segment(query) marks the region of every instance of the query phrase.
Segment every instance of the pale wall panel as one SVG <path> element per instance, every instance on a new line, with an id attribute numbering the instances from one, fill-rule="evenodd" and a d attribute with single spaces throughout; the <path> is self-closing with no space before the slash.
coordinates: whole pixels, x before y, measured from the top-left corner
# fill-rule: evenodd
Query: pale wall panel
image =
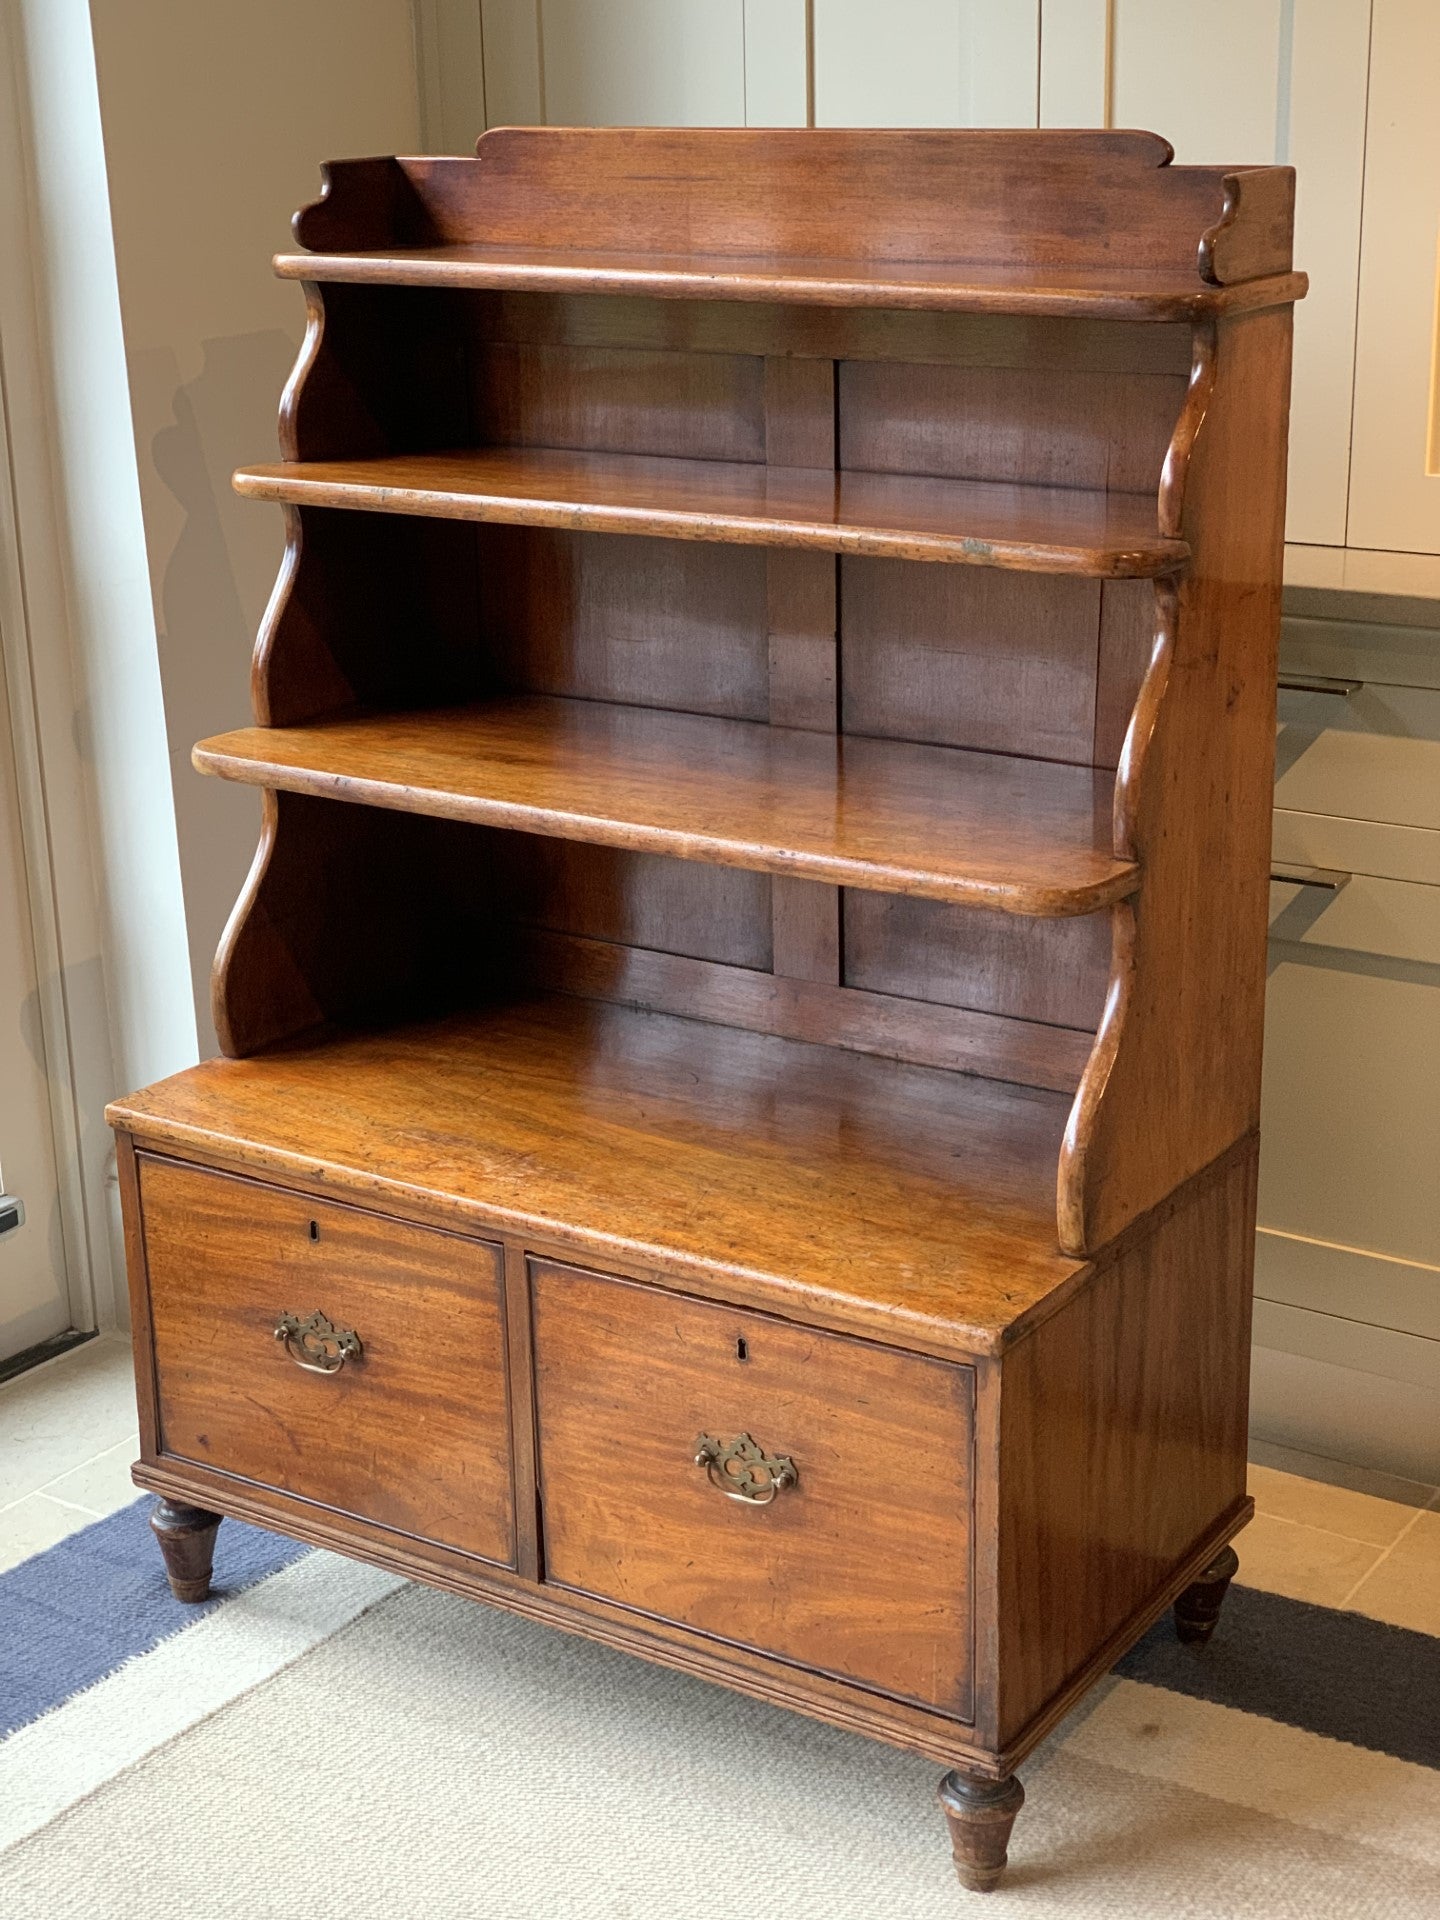
<path id="1" fill-rule="evenodd" d="M 804 126 L 809 110 L 807 18 L 806 0 L 744 0 L 745 121 L 750 126 Z"/>
<path id="2" fill-rule="evenodd" d="M 484 125 L 484 61 L 482 35 L 481 0 L 413 0 L 421 142 L 425 152 L 470 154 Z"/>
<path id="3" fill-rule="evenodd" d="M 1206 45 L 1225 49 L 1225 86 L 1196 85 L 1196 8 L 1185 0 L 1043 0 L 1041 88 L 1042 125 L 1099 125 L 1108 125 L 1152 128 L 1172 141 L 1179 163 L 1292 163 L 1298 170 L 1296 260 L 1312 277 L 1312 292 L 1297 310 L 1287 532 L 1290 540 L 1319 545 L 1344 543 L 1346 530 L 1371 0 L 1209 0 L 1203 21 Z"/>
<path id="4" fill-rule="evenodd" d="M 815 115 L 817 124 L 831 126 L 954 126 L 962 124 L 962 18 L 957 0 L 891 0 L 882 10 L 867 0 L 814 0 Z"/>
<path id="5" fill-rule="evenodd" d="M 882 9 L 864 0 L 814 0 L 815 115 L 817 124 L 837 126 L 1033 126 L 1037 123 L 1039 72 L 1039 0 L 917 0 L 893 0 Z"/>
<path id="6" fill-rule="evenodd" d="M 1366 142 L 1366 98 L 1371 0 L 1296 0 L 1288 109 L 1289 147 L 1275 156 L 1297 167 L 1295 258 L 1311 278 L 1311 291 L 1297 309 L 1290 446 L 1287 536 L 1292 541 L 1339 546 L 1346 540 L 1362 203 Z"/>
<path id="7" fill-rule="evenodd" d="M 549 124 L 736 126 L 745 122 L 744 0 L 564 0 L 543 0 L 541 10 L 544 108 Z"/>
<path id="8" fill-rule="evenodd" d="M 1039 125 L 1051 128 L 1097 127 L 1112 124 L 1109 109 L 1110 11 L 1107 0 L 1041 0 L 1041 23 L 1039 93 Z"/>
<path id="9" fill-rule="evenodd" d="M 1432 0 L 1375 0 L 1364 209 L 1364 229 L 1349 541 L 1355 546 L 1440 553 L 1440 298 L 1440 7 Z"/>
<path id="10" fill-rule="evenodd" d="M 1112 121 L 1118 127 L 1152 127 L 1169 138 L 1180 161 L 1201 164 L 1274 161 L 1276 155 L 1282 26 L 1288 15 L 1286 0 L 1209 0 L 1201 10 L 1190 0 L 1113 0 L 1113 76 Z"/>
<path id="11" fill-rule="evenodd" d="M 485 125 L 492 126 L 544 124 L 546 118 L 542 84 L 539 0 L 482 0 Z"/>

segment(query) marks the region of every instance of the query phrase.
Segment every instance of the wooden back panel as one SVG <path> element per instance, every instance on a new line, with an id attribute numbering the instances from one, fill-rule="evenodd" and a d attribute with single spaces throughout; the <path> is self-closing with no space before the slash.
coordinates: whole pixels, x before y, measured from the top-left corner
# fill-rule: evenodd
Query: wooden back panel
<path id="1" fill-rule="evenodd" d="M 544 692 L 1113 767 L 1148 650 L 1134 643 L 1133 584 L 547 530 L 437 523 L 309 508 L 291 514 L 291 575 L 269 617 L 257 659 L 256 710 L 277 725 L 350 706 L 423 706 L 483 698 L 491 691 Z M 1096 486 L 1154 491 L 1189 367 L 1187 328 L 952 315 L 813 313 L 648 301 L 342 286 L 312 291 L 312 334 L 284 411 L 291 455 L 499 443 Z M 1109 968 L 1104 922 L 1043 922 L 713 871 L 589 847 L 524 841 L 504 859 L 506 911 L 537 966 L 558 986 L 735 1018 L 794 1022 L 798 994 L 806 1031 L 824 1032 L 816 994 L 855 991 L 853 1041 L 905 1048 L 906 1057 L 954 1063 L 960 1015 L 971 1017 L 962 1057 L 980 1069 L 1072 1087 L 1076 1044 L 1096 1030 Z M 736 966 L 794 984 L 768 1013 Z M 721 969 L 701 982 L 676 970 L 681 959 Z M 492 875 L 491 865 L 455 848 L 461 870 Z M 467 898 L 457 928 L 485 915 Z"/>
<path id="2" fill-rule="evenodd" d="M 902 262 L 976 262 L 1190 271 L 1215 283 L 1289 269 L 1290 170 L 1172 167 L 1169 142 L 1147 132 L 1001 130 L 500 128 L 481 136 L 474 159 L 414 158 L 333 163 L 326 171 L 326 196 L 296 217 L 296 239 L 316 251 L 455 245 Z"/>

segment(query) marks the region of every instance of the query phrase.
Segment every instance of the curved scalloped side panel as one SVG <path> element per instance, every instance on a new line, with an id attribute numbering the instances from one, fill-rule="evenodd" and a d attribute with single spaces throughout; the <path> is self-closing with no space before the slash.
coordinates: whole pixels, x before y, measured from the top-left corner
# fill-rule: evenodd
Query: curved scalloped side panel
<path id="1" fill-rule="evenodd" d="M 304 862 L 282 843 L 279 795 L 264 793 L 261 837 L 251 870 L 222 936 L 212 971 L 211 991 L 212 1013 L 221 1049 L 228 1057 L 243 1057 L 317 1023 L 324 1014 L 286 938 L 284 904 L 293 894 L 296 868 Z"/>
<path id="2" fill-rule="evenodd" d="M 1265 275 L 1286 272 L 1292 268 L 1295 191 L 1294 168 L 1271 166 L 1236 170 L 1222 175 L 1223 203 L 1220 219 L 1200 237 L 1197 263 L 1201 279 L 1213 285 L 1229 285 Z"/>
<path id="3" fill-rule="evenodd" d="M 400 160 L 392 155 L 325 162 L 320 166 L 321 190 L 319 197 L 295 213 L 290 226 L 298 244 L 319 253 L 370 250 L 394 245 L 418 246 L 430 243 L 434 237 L 426 207 Z"/>
<path id="4" fill-rule="evenodd" d="M 1112 908 L 1112 949 L 1110 979 L 1105 1004 L 1093 1046 L 1073 1102 L 1062 1143 L 1057 1176 L 1057 1231 L 1061 1250 L 1080 1257 L 1088 1252 L 1089 1227 L 1087 1202 L 1088 1180 L 1087 1154 L 1096 1131 L 1096 1121 L 1115 1064 L 1130 1002 L 1134 975 L 1135 913 L 1128 900 Z"/>
<path id="5" fill-rule="evenodd" d="M 1066 1252 L 1089 1256 L 1226 1152 L 1258 1125 L 1276 652 L 1282 551 L 1289 311 L 1277 308 L 1197 329 L 1194 372 L 1166 462 L 1161 509 L 1192 549 L 1191 569 L 1173 581 L 1156 581 L 1156 635 L 1117 769 L 1113 846 L 1142 869 L 1140 889 L 1115 915 L 1107 1007 L 1070 1116 L 1057 1182 L 1057 1225 Z"/>

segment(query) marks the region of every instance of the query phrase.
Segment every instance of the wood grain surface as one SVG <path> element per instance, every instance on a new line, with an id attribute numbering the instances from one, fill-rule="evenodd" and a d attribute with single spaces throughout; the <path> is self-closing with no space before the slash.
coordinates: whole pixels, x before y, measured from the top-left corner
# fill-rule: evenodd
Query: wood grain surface
<path id="1" fill-rule="evenodd" d="M 886 265 L 799 255 L 739 256 L 459 244 L 322 253 L 278 253 L 274 271 L 283 278 L 319 282 L 508 291 L 520 293 L 636 295 L 654 299 L 792 303 L 796 305 L 1045 317 L 1060 314 L 1096 319 L 1164 323 L 1275 306 L 1302 298 L 1309 282 L 1303 273 L 1275 273 L 1226 286 L 1206 285 L 1180 269 L 1072 267 L 975 262 L 956 267 L 916 261 Z"/>
<path id="2" fill-rule="evenodd" d="M 371 274 L 397 251 L 427 253 L 432 272 L 470 268 L 473 284 L 507 284 L 480 276 L 509 265 L 511 286 L 563 284 L 525 276 L 590 272 L 590 284 L 663 293 L 674 280 L 715 297 L 776 297 L 890 305 L 1061 292 L 1081 301 L 1099 273 L 1111 311 L 1163 318 L 1204 309 L 1190 304 L 1208 291 L 1212 308 L 1224 278 L 1290 280 L 1289 169 L 1172 168 L 1169 143 L 1145 132 L 825 129 L 509 129 L 483 135 L 474 160 L 406 159 L 337 162 L 324 169 L 324 197 L 295 218 L 296 240 L 321 254 L 380 252 Z M 282 259 L 280 272 L 303 271 L 305 262 Z"/>
<path id="3" fill-rule="evenodd" d="M 341 718 L 300 728 L 242 730 L 199 743 L 193 757 L 199 769 L 248 784 L 803 877 L 1031 914 L 1085 914 L 1126 896 L 1139 884 L 1135 866 L 1106 851 L 1112 783 L 1106 774 L 1044 762 L 581 701 L 530 698 L 437 712 Z"/>
<path id="4" fill-rule="evenodd" d="M 1062 1243 L 1075 1252 L 1095 1249 L 1258 1126 L 1266 941 L 1292 318 L 1288 311 L 1242 317 L 1197 333 L 1197 373 L 1167 473 L 1170 508 L 1194 547 L 1194 570 L 1183 582 L 1155 587 L 1154 645 L 1117 778 L 1115 848 L 1140 860 L 1145 874 L 1144 905 L 1117 908 L 1111 992 L 1093 1060 L 1081 1088 L 1060 1168 L 1057 1207 Z"/>
<path id="5" fill-rule="evenodd" d="M 1151 577 L 1179 571 L 1188 557 L 1185 542 L 1157 533 L 1154 500 L 1133 494 L 806 468 L 528 447 L 465 449 L 346 460 L 289 462 L 240 468 L 233 481 L 242 496 L 290 504 L 772 546 L 790 546 L 1095 577 Z"/>
<path id="6" fill-rule="evenodd" d="M 165 1451 L 501 1563 L 513 1564 L 514 1540 L 505 1343 L 498 1248 L 141 1153 L 139 1171 L 150 1316 L 159 1386 L 159 1446 Z M 304 1318 L 317 1310 L 360 1337 L 363 1352 L 331 1375 L 298 1368 L 273 1331 L 285 1312 Z"/>
<path id="7" fill-rule="evenodd" d="M 538 1429 L 547 1581 L 598 1595 L 969 1720 L 972 1700 L 970 1525 L 972 1376 L 971 1370 L 538 1261 L 532 1265 Z M 727 1442 L 747 1433 L 768 1455 L 792 1458 L 799 1478 L 763 1507 L 746 1505 L 717 1488 L 695 1459 L 697 1437 L 707 1434 Z"/>
<path id="8" fill-rule="evenodd" d="M 324 1035 L 247 1059 L 210 1061 L 110 1107 L 111 1118 L 153 1148 L 218 1156 L 270 1176 L 315 1176 L 351 1198 L 383 1207 L 387 1193 L 407 1196 L 463 1230 L 535 1233 L 598 1265 L 610 1254 L 662 1265 L 695 1290 L 867 1332 L 940 1354 L 994 1350 L 1084 1267 L 1056 1251 L 1052 1178 L 1068 1105 L 1065 1096 L 619 1007 L 556 998 L 370 1034 Z"/>

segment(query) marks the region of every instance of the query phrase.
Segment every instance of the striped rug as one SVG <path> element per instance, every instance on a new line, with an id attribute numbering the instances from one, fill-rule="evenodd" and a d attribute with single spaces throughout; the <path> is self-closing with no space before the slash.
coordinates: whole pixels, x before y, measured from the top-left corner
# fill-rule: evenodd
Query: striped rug
<path id="1" fill-rule="evenodd" d="M 216 1600 L 194 1611 L 169 1604 L 141 1501 L 0 1577 L 0 1915 L 6 1920 L 372 1920 L 939 1920 L 974 1907 L 952 1878 L 931 1764 L 529 1623 L 227 1521 L 220 1531 Z M 1237 1587 L 1209 1650 L 1183 1649 L 1163 1622 L 1024 1769 L 1029 1800 L 1015 1831 L 1008 1882 L 984 1910 L 1054 1920 L 1440 1920 L 1440 1640 Z"/>

